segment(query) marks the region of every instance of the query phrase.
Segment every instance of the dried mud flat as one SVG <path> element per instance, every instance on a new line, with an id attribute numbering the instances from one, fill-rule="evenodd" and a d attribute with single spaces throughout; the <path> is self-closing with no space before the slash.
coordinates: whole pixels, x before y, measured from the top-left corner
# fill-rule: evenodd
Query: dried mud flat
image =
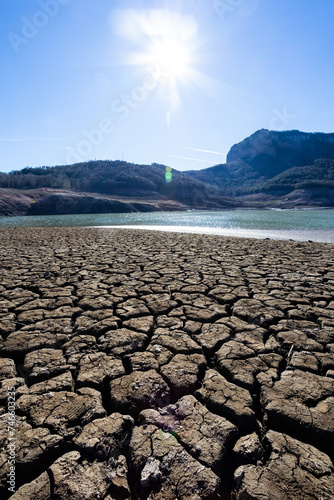
<path id="1" fill-rule="evenodd" d="M 0 229 L 1 250 L 0 314 L 0 405 L 0 497 L 24 500 L 71 499 L 232 499 L 247 500 L 334 499 L 334 245 L 324 244 L 241 239 L 128 230 L 94 229 Z M 15 396 L 15 447 L 9 448 L 13 404 L 8 416 L 8 387 Z M 8 491 L 9 458 L 15 454 L 15 494 Z"/>

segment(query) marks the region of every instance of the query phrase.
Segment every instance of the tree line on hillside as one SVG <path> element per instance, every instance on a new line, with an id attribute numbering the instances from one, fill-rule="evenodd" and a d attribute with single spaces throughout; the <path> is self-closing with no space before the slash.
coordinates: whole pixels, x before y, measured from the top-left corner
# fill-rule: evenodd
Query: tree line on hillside
<path id="1" fill-rule="evenodd" d="M 118 161 L 92 161 L 71 165 L 52 167 L 25 168 L 20 171 L 14 171 L 10 173 L 0 173 L 0 187 L 4 188 L 24 190 L 46 188 L 124 196 L 153 197 L 157 195 L 163 195 L 169 198 L 188 203 L 196 196 L 209 199 L 221 196 L 228 196 L 233 197 L 253 193 L 279 191 L 292 191 L 296 189 L 319 188 L 334 188 L 334 160 L 326 159 L 318 159 L 311 165 L 290 168 L 279 174 L 269 179 L 258 174 L 253 167 L 243 160 L 239 160 L 197 171 L 180 172 L 172 170 L 172 183 L 165 182 L 166 167 L 160 164 L 140 165 Z"/>
<path id="2" fill-rule="evenodd" d="M 290 192 L 296 189 L 319 188 L 334 188 L 334 160 L 326 159 L 318 159 L 311 165 L 290 168 L 279 174 L 270 178 L 261 175 L 249 164 L 242 160 L 238 160 L 228 163 L 214 166 L 203 170 L 186 172 L 193 178 L 216 187 L 223 195 L 233 197 L 248 194 L 275 191 L 285 191 Z"/>
<path id="3" fill-rule="evenodd" d="M 154 163 L 150 165 L 140 165 L 118 161 L 103 160 L 105 161 L 92 161 L 71 165 L 51 167 L 25 168 L 20 171 L 14 171 L 8 174 L 0 174 L 0 187 L 12 189 L 29 190 L 44 188 L 67 190 L 82 193 L 93 193 L 105 195 L 114 195 L 152 200 L 162 196 L 168 199 L 177 201 L 190 206 L 204 206 L 219 207 L 233 203 L 223 198 L 216 188 L 205 184 L 182 173 L 175 170 L 168 172 L 171 176 L 166 177 L 166 166 Z"/>
<path id="4" fill-rule="evenodd" d="M 318 159 L 311 165 L 300 167 L 294 167 L 285 171 L 284 172 L 269 180 L 260 186 L 255 186 L 252 192 L 259 192 L 284 191 L 288 192 L 298 189 L 321 188 L 330 188 L 334 189 L 334 160 L 322 159 Z"/>
<path id="5" fill-rule="evenodd" d="M 0 187 L 15 189 L 34 189 L 43 188 L 66 189 L 77 191 L 90 192 L 94 192 L 106 194 L 113 194 L 117 191 L 122 190 L 131 190 L 135 189 L 149 191 L 154 191 L 162 181 L 161 169 L 155 169 L 147 165 L 139 166 L 132 164 L 119 161 L 109 161 L 96 161 L 86 162 L 74 165 L 51 167 L 43 167 L 33 168 L 27 167 L 19 171 L 14 171 L 8 174 L 0 173 Z"/>

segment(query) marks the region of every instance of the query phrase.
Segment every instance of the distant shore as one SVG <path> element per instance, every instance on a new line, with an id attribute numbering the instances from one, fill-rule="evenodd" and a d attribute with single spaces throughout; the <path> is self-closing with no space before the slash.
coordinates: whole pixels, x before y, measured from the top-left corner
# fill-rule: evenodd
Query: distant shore
<path id="1" fill-rule="evenodd" d="M 240 196 L 223 196 L 218 193 L 205 190 L 201 193 L 191 193 L 186 190 L 180 192 L 178 197 L 165 195 L 158 190 L 154 192 L 142 192 L 131 189 L 124 192 L 120 191 L 113 194 L 105 194 L 93 192 L 79 192 L 68 189 L 40 188 L 32 189 L 18 189 L 0 188 L 0 216 L 43 216 L 68 214 L 137 213 L 148 213 L 164 211 L 211 210 L 227 210 L 242 209 L 249 210 L 256 209 L 260 210 L 275 209 L 312 209 L 334 207 L 334 190 L 308 189 L 298 189 L 288 193 L 277 192 L 252 194 Z M 176 182 L 175 189 L 180 188 Z"/>

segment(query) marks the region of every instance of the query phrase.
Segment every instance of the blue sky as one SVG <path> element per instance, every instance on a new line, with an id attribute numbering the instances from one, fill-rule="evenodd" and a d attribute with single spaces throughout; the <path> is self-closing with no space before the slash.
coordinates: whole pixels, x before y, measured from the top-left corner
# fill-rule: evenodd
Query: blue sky
<path id="1" fill-rule="evenodd" d="M 135 0 L 16 0 L 3 2 L 0 23 L 1 80 L 0 171 L 10 171 L 26 167 L 49 166 L 98 159 L 122 159 L 137 163 L 161 163 L 182 170 L 205 168 L 225 161 L 225 156 L 231 146 L 261 128 L 278 130 L 295 129 L 310 131 L 333 132 L 334 82 L 333 50 L 334 44 L 334 0 Z"/>

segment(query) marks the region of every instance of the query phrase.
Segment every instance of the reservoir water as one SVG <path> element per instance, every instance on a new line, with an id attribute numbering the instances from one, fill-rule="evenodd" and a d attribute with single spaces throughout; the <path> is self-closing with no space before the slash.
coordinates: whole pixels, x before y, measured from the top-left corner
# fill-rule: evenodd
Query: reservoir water
<path id="1" fill-rule="evenodd" d="M 8 217 L 0 217 L 0 228 L 13 227 L 121 227 L 195 233 L 257 238 L 290 239 L 304 241 L 310 240 L 320 242 L 334 242 L 334 209 L 321 210 L 238 210 L 204 211 L 162 212 L 115 214 L 93 214 L 42 216 Z"/>

